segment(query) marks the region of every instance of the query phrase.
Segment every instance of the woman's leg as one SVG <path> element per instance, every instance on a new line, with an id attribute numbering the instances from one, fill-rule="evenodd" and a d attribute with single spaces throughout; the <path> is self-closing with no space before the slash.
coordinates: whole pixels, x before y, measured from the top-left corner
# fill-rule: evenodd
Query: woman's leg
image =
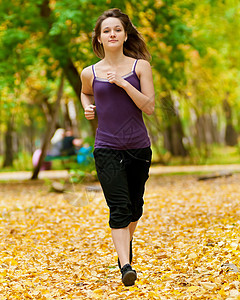
<path id="1" fill-rule="evenodd" d="M 134 232 L 136 228 L 138 221 L 134 222 L 131 222 L 128 227 L 123 228 L 119 229 L 111 229 L 113 242 L 118 255 L 120 261 L 121 267 L 128 263 L 130 263 L 129 258 L 130 257 L 129 252 L 130 250 L 129 245 L 131 240 L 132 240 Z"/>
<path id="2" fill-rule="evenodd" d="M 122 281 L 125 286 L 130 286 L 134 285 L 136 278 L 137 280 L 137 275 L 136 271 L 131 268 L 129 260 L 129 255 L 130 233 L 129 226 L 126 226 L 128 227 L 117 229 L 113 229 L 112 227 L 111 233 L 112 231 L 112 236 L 115 247 L 120 260 L 122 277 Z"/>
<path id="3" fill-rule="evenodd" d="M 133 236 L 134 233 L 138 223 L 138 221 L 134 222 L 132 222 L 129 224 L 130 238 L 130 242 L 132 240 Z"/>
<path id="4" fill-rule="evenodd" d="M 129 250 L 130 238 L 130 224 L 129 226 L 124 228 L 114 229 L 112 228 L 111 230 L 113 242 L 119 258 L 121 266 L 122 268 L 125 264 L 129 264 Z"/>

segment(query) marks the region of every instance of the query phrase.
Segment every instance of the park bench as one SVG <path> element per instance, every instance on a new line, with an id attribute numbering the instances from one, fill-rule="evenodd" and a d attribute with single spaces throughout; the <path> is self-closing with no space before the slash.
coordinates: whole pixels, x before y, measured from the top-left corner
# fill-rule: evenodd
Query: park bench
<path id="1" fill-rule="evenodd" d="M 51 165 L 52 161 L 60 160 L 65 166 L 65 163 L 71 161 L 75 161 L 79 164 L 82 165 L 88 165 L 92 160 L 93 156 L 92 151 L 92 147 L 90 146 L 88 147 L 82 147 L 73 155 L 62 155 L 58 156 L 46 155 L 46 156 L 42 165 L 41 170 L 47 170 L 51 169 Z M 35 167 L 38 162 L 39 158 L 41 154 L 41 149 L 37 149 L 34 154 L 32 160 Z"/>
<path id="2" fill-rule="evenodd" d="M 89 147 L 82 147 L 77 151 L 75 155 L 66 155 L 54 156 L 48 155 L 46 156 L 44 161 L 47 162 L 57 160 L 65 161 L 66 160 L 74 160 L 76 161 L 80 164 L 88 164 L 90 159 L 93 157 L 92 151 L 92 147 L 91 146 Z"/>

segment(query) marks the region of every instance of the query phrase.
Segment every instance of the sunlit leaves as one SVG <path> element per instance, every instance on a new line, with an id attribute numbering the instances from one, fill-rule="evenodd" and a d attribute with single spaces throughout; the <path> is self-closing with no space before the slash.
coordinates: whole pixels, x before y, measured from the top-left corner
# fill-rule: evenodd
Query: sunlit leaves
<path id="1" fill-rule="evenodd" d="M 191 136 L 194 116 L 193 109 L 198 116 L 207 111 L 215 114 L 219 120 L 218 127 L 224 129 L 224 122 L 221 101 L 229 93 L 229 102 L 233 107 L 234 126 L 239 129 L 239 113 L 240 103 L 239 92 L 240 64 L 238 31 L 240 33 L 239 2 L 231 0 L 220 1 L 166 0 L 123 0 L 71 0 L 49 0 L 49 8 L 41 5 L 48 2 L 41 0 L 24 0 L 0 1 L 0 16 L 2 21 L 0 27 L 0 90 L 8 86 L 9 100 L 14 93 L 14 99 L 19 97 L 15 95 L 24 95 L 28 103 L 29 84 L 34 82 L 33 87 L 44 88 L 43 82 L 49 87 L 56 88 L 54 82 L 57 78 L 61 68 L 67 68 L 70 59 L 76 69 L 76 79 L 83 68 L 94 63 L 98 60 L 93 52 L 91 43 L 92 33 L 97 18 L 103 11 L 112 7 L 118 7 L 128 13 L 134 24 L 143 35 L 151 55 L 156 95 L 156 123 L 161 124 L 161 131 L 164 126 L 164 113 L 159 111 L 160 100 L 168 90 L 175 95 L 180 108 L 180 118 L 186 129 L 187 134 Z"/>
<path id="2" fill-rule="evenodd" d="M 29 34 L 26 32 L 22 30 L 14 29 L 7 29 L 2 37 L 2 42 L 5 47 L 11 47 L 13 51 L 15 47 L 18 43 L 23 43 L 29 38 Z"/>
<path id="3" fill-rule="evenodd" d="M 238 299 L 240 283 L 239 236 L 240 229 L 239 216 L 239 175 L 235 174 L 232 177 L 206 181 L 197 181 L 197 176 L 151 176 L 146 188 L 144 215 L 139 223 L 133 242 L 133 265 L 138 273 L 138 279 L 133 287 L 124 287 L 121 282 L 121 276 L 117 264 L 117 257 L 111 239 L 111 234 L 108 225 L 108 213 L 103 194 L 98 192 L 90 199 L 88 206 L 78 207 L 70 205 L 61 194 L 49 193 L 48 187 L 41 182 L 17 183 L 0 184 L 0 235 L 1 239 L 0 246 L 0 293 L 4 298 L 36 299 L 60 297 L 64 299 L 119 299 L 123 298 L 140 299 Z M 85 187 L 78 186 L 80 190 Z"/>

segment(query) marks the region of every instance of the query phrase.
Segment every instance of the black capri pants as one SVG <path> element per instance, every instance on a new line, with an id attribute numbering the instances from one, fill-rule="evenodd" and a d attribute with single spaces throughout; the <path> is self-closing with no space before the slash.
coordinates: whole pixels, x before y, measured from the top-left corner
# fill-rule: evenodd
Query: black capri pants
<path id="1" fill-rule="evenodd" d="M 122 228 L 126 227 L 131 223 L 139 220 L 143 213 L 143 205 L 144 203 L 143 196 L 145 188 L 145 184 L 149 176 L 149 169 L 151 162 L 152 152 L 150 147 L 145 148 L 124 150 L 118 150 L 106 148 L 97 148 L 93 151 L 98 178 L 102 187 L 105 198 L 110 211 L 109 218 L 109 226 L 112 228 Z"/>

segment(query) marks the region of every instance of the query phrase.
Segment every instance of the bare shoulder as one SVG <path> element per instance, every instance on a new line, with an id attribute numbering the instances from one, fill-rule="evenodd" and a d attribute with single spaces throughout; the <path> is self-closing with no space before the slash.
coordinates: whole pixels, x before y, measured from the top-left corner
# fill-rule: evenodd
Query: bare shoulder
<path id="1" fill-rule="evenodd" d="M 89 67 L 84 68 L 81 73 L 81 79 L 84 80 L 91 80 L 93 77 L 92 66 L 87 66 Z"/>
<path id="2" fill-rule="evenodd" d="M 82 93 L 93 95 L 92 86 L 94 76 L 92 70 L 92 66 L 87 66 L 89 67 L 84 68 L 81 73 L 82 89 Z"/>
<path id="3" fill-rule="evenodd" d="M 142 59 L 139 59 L 137 64 L 138 68 L 142 69 L 147 68 L 151 68 L 151 67 L 150 63 L 146 60 Z"/>
<path id="4" fill-rule="evenodd" d="M 152 69 L 150 64 L 147 60 L 141 59 L 139 59 L 136 66 L 136 72 L 139 77 L 141 77 L 141 75 L 150 75 L 152 73 Z"/>

